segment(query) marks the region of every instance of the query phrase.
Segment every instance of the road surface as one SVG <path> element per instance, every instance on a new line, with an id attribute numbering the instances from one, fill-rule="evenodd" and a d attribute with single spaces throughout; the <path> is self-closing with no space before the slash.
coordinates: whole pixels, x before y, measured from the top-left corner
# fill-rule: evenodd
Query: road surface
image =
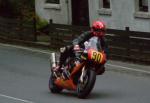
<path id="1" fill-rule="evenodd" d="M 49 72 L 50 74 L 49 65 L 49 52 L 41 50 L 32 49 L 22 47 L 0 44 L 0 103 L 150 103 L 150 75 L 149 71 L 150 67 L 148 66 L 144 66 L 126 63 L 114 61 L 109 61 L 106 66 L 107 70 L 103 76 L 97 76 L 96 84 L 92 92 L 87 99 L 78 99 L 75 93 L 68 91 L 64 91 L 60 94 L 53 94 L 49 92 L 48 86 Z"/>

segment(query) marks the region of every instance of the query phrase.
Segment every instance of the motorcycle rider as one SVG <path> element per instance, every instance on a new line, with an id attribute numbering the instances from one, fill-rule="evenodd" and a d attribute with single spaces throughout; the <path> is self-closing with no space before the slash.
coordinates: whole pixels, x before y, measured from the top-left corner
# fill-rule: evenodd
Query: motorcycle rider
<path id="1" fill-rule="evenodd" d="M 67 58 L 68 57 L 73 54 L 73 51 L 77 51 L 80 50 L 80 46 L 84 44 L 84 42 L 90 39 L 91 37 L 96 36 L 100 38 L 101 45 L 102 49 L 106 55 L 107 53 L 107 45 L 105 41 L 105 37 L 104 37 L 105 35 L 106 27 L 104 22 L 98 21 L 97 21 L 93 22 L 93 23 L 90 31 L 87 31 L 83 33 L 72 41 L 72 45 L 71 46 L 67 46 L 62 48 L 60 48 L 60 52 L 61 52 L 59 60 L 59 64 L 53 69 L 56 74 L 60 73 L 62 72 L 62 68 L 61 70 L 63 64 L 64 64 Z M 101 69 L 100 74 L 104 73 L 105 70 L 104 63 L 101 67 Z M 107 58 L 107 55 L 106 56 Z"/>

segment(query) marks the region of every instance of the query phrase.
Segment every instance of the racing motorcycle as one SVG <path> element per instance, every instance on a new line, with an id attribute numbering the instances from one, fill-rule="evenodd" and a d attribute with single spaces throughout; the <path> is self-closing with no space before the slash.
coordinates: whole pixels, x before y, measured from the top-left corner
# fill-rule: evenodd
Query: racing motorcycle
<path id="1" fill-rule="evenodd" d="M 62 73 L 61 73 L 58 75 L 54 72 L 52 68 L 57 66 L 56 58 L 56 54 L 54 53 L 51 54 L 51 74 L 49 80 L 49 88 L 52 93 L 59 93 L 64 89 L 75 91 L 77 94 L 78 98 L 86 98 L 89 94 L 93 88 L 95 84 L 96 79 L 96 75 L 102 74 L 104 71 L 103 65 L 106 61 L 106 56 L 104 52 L 101 47 L 100 43 L 100 39 L 97 37 L 92 37 L 90 40 L 85 42 L 84 44 L 84 48 L 83 48 L 79 51 L 78 52 L 79 55 L 77 60 L 75 56 L 69 57 L 68 58 L 63 66 Z"/>

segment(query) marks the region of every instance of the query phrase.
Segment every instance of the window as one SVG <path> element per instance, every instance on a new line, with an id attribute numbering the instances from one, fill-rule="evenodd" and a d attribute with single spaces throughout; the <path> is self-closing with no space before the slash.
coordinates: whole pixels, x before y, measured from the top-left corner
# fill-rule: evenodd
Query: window
<path id="1" fill-rule="evenodd" d="M 103 8 L 108 8 L 109 10 L 110 6 L 110 0 L 103 0 Z"/>
<path id="2" fill-rule="evenodd" d="M 50 9 L 59 10 L 61 9 L 60 2 L 60 0 L 46 0 L 44 8 L 46 9 Z"/>
<path id="3" fill-rule="evenodd" d="M 102 8 L 106 9 L 110 9 L 110 0 L 99 0 L 99 2 L 100 10 Z"/>
<path id="4" fill-rule="evenodd" d="M 146 12 L 148 12 L 148 0 L 139 0 L 139 11 Z"/>
<path id="5" fill-rule="evenodd" d="M 150 19 L 150 16 L 148 8 L 149 10 L 148 5 L 149 0 L 135 0 L 135 6 L 136 4 L 135 9 L 134 17 L 137 18 L 141 18 L 144 19 L 142 18 L 146 19 Z"/>
<path id="6" fill-rule="evenodd" d="M 111 4 L 111 1 L 109 0 L 99 0 L 99 8 L 98 13 L 101 15 L 107 15 L 111 16 L 112 12 L 110 4 Z"/>
<path id="7" fill-rule="evenodd" d="M 59 4 L 60 2 L 60 0 L 46 0 L 46 3 Z"/>

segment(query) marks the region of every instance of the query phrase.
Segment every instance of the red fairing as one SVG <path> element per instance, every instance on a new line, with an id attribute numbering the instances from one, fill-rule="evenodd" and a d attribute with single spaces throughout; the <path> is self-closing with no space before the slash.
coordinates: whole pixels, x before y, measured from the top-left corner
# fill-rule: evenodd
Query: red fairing
<path id="1" fill-rule="evenodd" d="M 106 55 L 103 50 L 102 55 L 103 55 L 102 62 L 100 63 L 105 64 L 106 62 Z"/>
<path id="2" fill-rule="evenodd" d="M 94 50 L 95 49 L 89 49 L 88 52 L 88 59 L 91 60 L 92 60 L 92 54 Z"/>
<path id="3" fill-rule="evenodd" d="M 93 49 L 89 49 L 88 52 L 88 59 L 100 64 L 104 64 L 106 61 L 106 54 L 103 52 L 99 52 Z"/>

